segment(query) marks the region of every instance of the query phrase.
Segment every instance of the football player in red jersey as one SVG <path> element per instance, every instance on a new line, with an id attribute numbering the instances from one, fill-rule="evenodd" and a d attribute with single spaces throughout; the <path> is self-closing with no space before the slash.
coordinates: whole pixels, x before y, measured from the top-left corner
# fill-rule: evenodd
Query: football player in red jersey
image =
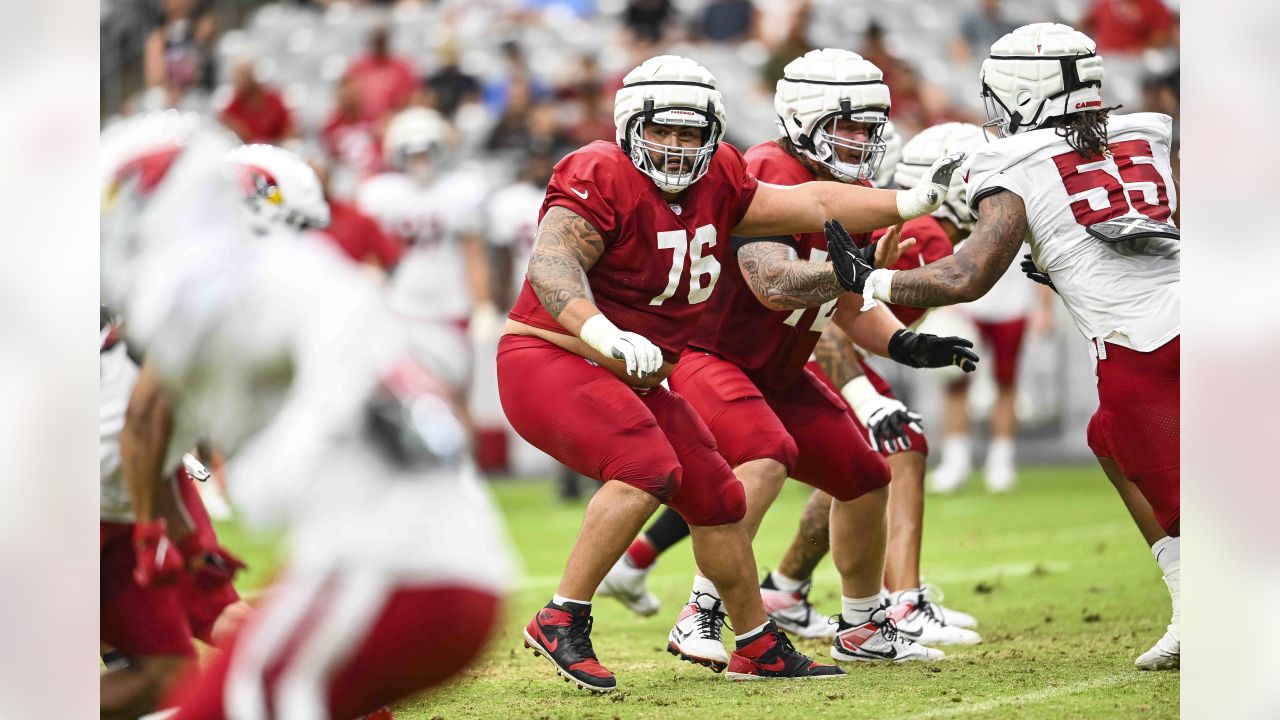
<path id="1" fill-rule="evenodd" d="M 833 216 L 862 231 L 887 226 L 933 211 L 941 199 L 959 156 L 942 160 L 919 187 L 897 193 L 829 182 L 784 187 L 758 182 L 735 147 L 720 143 L 725 124 L 721 97 L 711 73 L 693 61 L 674 56 L 654 57 L 627 74 L 615 100 L 616 143 L 595 142 L 571 154 L 559 163 L 548 189 L 525 284 L 499 345 L 498 378 L 503 407 L 517 432 L 556 459 L 605 484 L 594 496 L 554 598 L 527 626 L 524 639 L 537 653 L 546 655 L 565 678 L 595 692 L 615 689 L 617 679 L 596 660 L 590 641 L 590 601 L 601 580 L 660 502 L 675 508 L 690 525 L 697 562 L 741 631 L 728 666 L 730 679 L 831 676 L 842 672 L 802 656 L 765 616 L 754 574 L 754 559 L 743 519 L 748 508 L 742 485 L 716 450 L 714 437 L 686 400 L 659 384 L 671 374 L 715 288 L 730 235 L 749 237 L 814 232 Z M 847 292 L 830 264 L 793 260 L 779 276 L 778 297 L 804 297 L 806 305 L 821 305 Z M 904 352 L 922 360 L 952 362 L 954 350 L 915 336 L 907 342 L 895 335 Z M 853 260 L 844 254 L 842 276 L 854 276 Z"/>
<path id="2" fill-rule="evenodd" d="M 842 579 L 842 613 L 838 625 L 812 616 L 801 621 L 781 611 L 791 609 L 799 593 L 781 591 L 768 579 L 761 594 L 771 617 L 791 631 L 807 636 L 835 636 L 831 653 L 838 660 L 901 660 L 942 658 L 942 654 L 898 635 L 879 597 L 884 573 L 889 468 L 869 444 L 834 387 L 805 366 L 825 326 L 832 320 L 861 344 L 910 364 L 918 364 L 892 350 L 912 342 L 948 342 L 908 332 L 884 307 L 863 315 L 856 307 L 840 309 L 836 298 L 816 308 L 786 290 L 788 273 L 799 256 L 819 264 L 827 259 L 825 236 L 816 232 L 777 237 L 733 238 L 741 273 L 726 275 L 671 378 L 671 389 L 685 397 L 712 431 L 719 450 L 744 484 L 747 500 L 746 526 L 752 536 L 788 474 L 837 498 L 831 513 L 831 548 Z M 889 90 L 876 66 L 850 51 L 826 49 L 811 52 L 788 65 L 774 97 L 783 137 L 759 144 L 747 151 L 748 170 L 762 180 L 790 187 L 818 179 L 868 185 L 887 147 L 881 136 L 890 106 Z M 711 658 L 722 652 L 718 598 L 704 578 L 697 577 L 690 599 L 668 640 L 684 657 Z M 914 422 L 901 404 L 867 422 L 878 430 Z"/>

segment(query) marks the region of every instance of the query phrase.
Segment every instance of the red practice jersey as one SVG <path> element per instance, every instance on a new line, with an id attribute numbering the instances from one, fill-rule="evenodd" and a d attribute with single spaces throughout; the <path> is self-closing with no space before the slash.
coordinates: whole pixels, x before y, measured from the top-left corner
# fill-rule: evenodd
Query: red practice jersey
<path id="1" fill-rule="evenodd" d="M 596 141 L 568 155 L 557 164 L 540 211 L 539 220 L 555 205 L 571 210 L 591 224 L 603 237 L 606 249 L 586 275 L 598 309 L 620 329 L 641 334 L 661 348 L 667 361 L 677 361 L 716 287 L 723 263 L 728 260 L 731 231 L 742 219 L 759 185 L 739 150 L 723 142 L 715 154 L 709 172 L 669 203 L 650 179 L 639 171 L 615 143 Z M 509 318 L 550 331 L 568 334 L 544 308 L 526 279 Z"/>
<path id="2" fill-rule="evenodd" d="M 836 301 L 832 300 L 819 307 L 788 311 L 774 311 L 764 306 L 753 293 L 739 269 L 735 268 L 721 279 L 720 288 L 712 299 L 690 342 L 691 347 L 716 354 L 737 365 L 760 387 L 779 389 L 789 387 L 799 377 L 821 334 L 833 315 Z M 772 140 L 751 147 L 745 155 L 749 171 L 761 181 L 773 184 L 791 186 L 815 180 L 814 173 Z M 785 242 L 795 249 L 800 259 L 818 262 L 828 261 L 825 233 L 815 232 L 764 240 Z M 855 242 L 864 246 L 869 240 L 869 234 L 854 235 Z M 739 239 L 733 250 L 756 239 Z"/>
<path id="3" fill-rule="evenodd" d="M 917 243 L 903 251 L 898 261 L 891 268 L 897 270 L 906 270 L 919 268 L 953 254 L 953 246 L 948 235 L 936 219 L 927 215 L 904 222 L 900 238 L 901 242 L 914 237 Z M 905 325 L 909 326 L 919 320 L 928 312 L 927 308 L 901 306 L 885 303 L 892 313 Z M 871 236 L 875 241 L 884 235 L 885 230 L 878 230 Z"/>

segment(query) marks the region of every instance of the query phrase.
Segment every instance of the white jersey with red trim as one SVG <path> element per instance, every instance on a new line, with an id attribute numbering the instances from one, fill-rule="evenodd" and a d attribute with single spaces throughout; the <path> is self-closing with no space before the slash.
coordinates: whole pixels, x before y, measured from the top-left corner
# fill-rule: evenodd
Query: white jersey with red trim
<path id="1" fill-rule="evenodd" d="M 459 321 L 469 318 L 472 306 L 462 243 L 463 235 L 480 232 L 486 183 L 476 172 L 460 171 L 445 175 L 429 183 L 422 183 L 403 173 L 395 172 L 384 173 L 366 180 L 358 190 L 357 203 L 361 210 L 375 219 L 385 231 L 404 242 L 406 250 L 389 282 L 391 308 L 397 313 L 412 319 L 447 321 Z"/>
<path id="2" fill-rule="evenodd" d="M 125 344 L 122 340 L 102 349 L 100 354 L 100 518 L 105 521 L 133 523 L 134 513 L 121 467 L 120 436 L 123 429 L 128 402 L 139 374 L 139 368 L 128 355 Z"/>
<path id="3" fill-rule="evenodd" d="M 512 256 L 511 297 L 517 295 L 522 287 L 537 230 L 540 210 L 546 189 L 527 182 L 518 182 L 503 187 L 492 195 L 487 206 L 488 228 L 488 240 L 491 246 L 509 248 Z"/>
<path id="4" fill-rule="evenodd" d="M 1023 199 L 1030 230 L 1029 240 L 1035 264 L 1049 275 L 1082 334 L 1092 340 L 1103 340 L 1143 352 L 1153 351 L 1180 334 L 1180 255 L 1177 242 L 1161 243 L 1138 250 L 1130 245 L 1105 243 L 1089 235 L 1084 228 L 1102 221 L 1129 216 L 1170 222 L 1178 201 L 1170 161 L 1171 117 L 1153 112 L 1110 117 L 1107 127 L 1111 157 L 1089 159 L 1075 151 L 1052 129 L 1034 130 L 993 141 L 973 155 L 963 169 L 969 201 L 976 211 L 982 198 L 1000 190 L 1012 191 Z"/>

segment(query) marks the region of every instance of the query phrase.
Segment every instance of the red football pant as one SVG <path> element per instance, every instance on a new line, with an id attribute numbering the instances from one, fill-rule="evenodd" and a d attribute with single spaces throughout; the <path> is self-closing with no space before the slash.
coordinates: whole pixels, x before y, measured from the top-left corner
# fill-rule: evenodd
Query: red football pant
<path id="1" fill-rule="evenodd" d="M 686 350 L 670 379 L 671 389 L 686 398 L 711 430 L 720 453 L 733 468 L 755 459 L 772 458 L 786 467 L 790 477 L 824 491 L 841 501 L 848 501 L 888 484 L 891 476 L 885 460 L 870 447 L 865 433 L 855 424 L 843 400 L 806 369 L 789 389 L 761 391 L 739 367 L 717 356 L 702 351 Z"/>
<path id="2" fill-rule="evenodd" d="M 500 339 L 497 362 L 498 385 L 503 408 L 514 429 L 528 442 L 575 471 L 601 481 L 619 481 L 645 491 L 679 512 L 690 526 L 713 526 L 737 522 L 745 515 L 745 495 L 741 484 L 716 448 L 714 436 L 683 397 L 659 386 L 640 394 L 605 369 L 538 337 L 508 334 Z"/>
<path id="3" fill-rule="evenodd" d="M 980 336 L 988 346 L 993 358 L 993 374 L 996 381 L 1000 386 L 1007 387 L 1013 386 L 1016 381 L 1021 349 L 1028 320 L 1024 317 L 1002 322 L 992 322 L 975 320 L 974 324 Z"/>
<path id="4" fill-rule="evenodd" d="M 896 399 L 891 387 L 864 359 L 859 358 L 859 362 L 868 380 L 879 394 L 885 397 Z M 911 442 L 911 446 L 907 451 L 896 449 L 892 451 L 881 448 L 880 453 L 886 457 L 901 452 L 917 452 L 928 455 L 928 442 L 924 434 L 908 428 L 905 431 Z M 839 390 L 834 383 L 821 369 L 816 361 L 811 361 L 805 366 L 834 393 L 839 397 Z M 850 408 L 846 404 L 847 412 L 861 432 L 865 438 L 868 432 Z"/>
<path id="5" fill-rule="evenodd" d="M 253 717 L 322 718 L 350 720 L 444 682 L 469 665 L 484 648 L 496 623 L 501 601 L 491 592 L 467 587 L 392 585 L 378 573 L 345 572 L 321 577 L 292 578 L 275 589 L 275 594 L 201 674 L 188 679 L 173 696 L 180 708 L 174 720 L 218 720 Z"/>
<path id="6" fill-rule="evenodd" d="M 1157 521 L 1168 531 L 1180 518 L 1180 338 L 1175 338 L 1156 350 L 1144 353 L 1112 344 L 1105 344 L 1106 358 L 1097 362 L 1099 407 L 1089 422 L 1087 435 L 1090 448 L 1098 457 L 1113 458 L 1128 479 L 1136 485 L 1153 508 Z"/>
<path id="7" fill-rule="evenodd" d="M 134 524 L 129 523 L 100 522 L 100 639 L 128 657 L 165 656 L 196 657 L 187 610 L 177 586 L 139 586 L 133 576 L 136 558 L 132 537 Z"/>

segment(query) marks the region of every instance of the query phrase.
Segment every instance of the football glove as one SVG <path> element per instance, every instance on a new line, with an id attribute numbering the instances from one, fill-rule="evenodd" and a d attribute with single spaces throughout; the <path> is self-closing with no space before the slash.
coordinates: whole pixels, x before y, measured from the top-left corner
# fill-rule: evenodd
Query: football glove
<path id="1" fill-rule="evenodd" d="M 902 219 L 906 220 L 932 213 L 940 207 L 947 195 L 952 176 L 965 159 L 965 152 L 956 152 L 937 159 L 923 175 L 915 187 L 897 192 L 896 199 L 897 210 Z"/>
<path id="2" fill-rule="evenodd" d="M 589 318 L 583 325 L 579 334 L 580 338 L 604 356 L 622 360 L 626 363 L 626 373 L 642 379 L 657 374 L 663 366 L 663 358 L 661 350 L 646 338 L 638 334 L 620 330 L 600 313 Z"/>
<path id="3" fill-rule="evenodd" d="M 973 343 L 966 339 L 953 336 L 944 338 L 929 334 L 915 333 L 904 328 L 895 332 L 888 344 L 889 357 L 899 363 L 915 368 L 936 368 L 954 365 L 966 372 L 973 372 L 980 357 L 971 350 Z"/>
<path id="4" fill-rule="evenodd" d="M 838 281 L 849 292 L 862 293 L 868 276 L 874 269 L 874 244 L 860 250 L 847 231 L 838 220 L 832 219 L 823 224 L 828 246 L 828 254 Z"/>
<path id="5" fill-rule="evenodd" d="M 853 379 L 842 388 L 841 393 L 867 431 L 869 441 L 873 449 L 890 453 L 907 450 L 912 446 L 908 429 L 923 434 L 921 416 L 909 410 L 898 400 L 880 395 L 865 376 Z"/>
<path id="6" fill-rule="evenodd" d="M 133 541 L 136 558 L 133 574 L 136 583 L 144 587 L 154 585 L 173 585 L 183 573 L 185 566 L 182 555 L 169 538 L 167 532 L 167 522 L 163 519 L 155 519 L 150 521 L 134 523 Z"/>
<path id="7" fill-rule="evenodd" d="M 194 576 L 197 586 L 209 586 L 231 581 L 237 572 L 247 568 L 246 564 L 238 557 L 215 542 L 211 544 L 197 533 L 191 533 L 181 544 L 181 553 L 186 559 L 187 567 Z"/>
<path id="8" fill-rule="evenodd" d="M 1028 279 L 1048 287 L 1056 292 L 1056 288 L 1053 282 L 1045 272 L 1040 271 L 1032 259 L 1030 253 L 1026 253 L 1020 265 L 1022 271 Z"/>

